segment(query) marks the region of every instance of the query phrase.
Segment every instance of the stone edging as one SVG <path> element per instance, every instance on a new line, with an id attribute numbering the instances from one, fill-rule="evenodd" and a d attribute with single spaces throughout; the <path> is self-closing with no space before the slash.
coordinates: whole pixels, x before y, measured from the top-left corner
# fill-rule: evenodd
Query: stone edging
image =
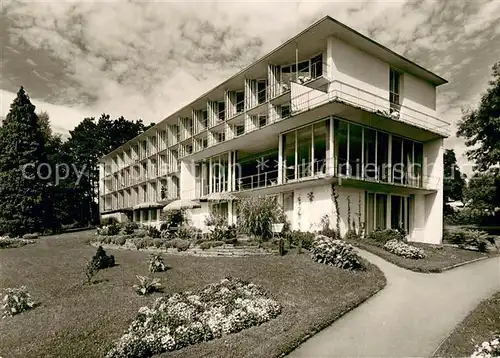
<path id="1" fill-rule="evenodd" d="M 357 302 L 351 307 L 343 311 L 336 315 L 330 320 L 328 322 L 315 327 L 305 335 L 301 337 L 292 344 L 284 349 L 283 349 L 278 358 L 282 358 L 288 355 L 306 341 L 310 338 L 333 324 L 338 320 L 351 311 L 357 308 L 383 290 L 387 285 L 387 279 L 386 277 L 384 285 L 376 289 L 373 293 Z"/>
<path id="2" fill-rule="evenodd" d="M 467 261 L 455 264 L 441 269 L 441 272 L 447 271 L 455 268 L 476 262 L 488 259 L 494 257 L 486 256 L 484 257 L 482 257 Z"/>
<path id="3" fill-rule="evenodd" d="M 262 248 L 257 251 L 252 251 L 244 249 L 235 249 L 234 251 L 230 249 L 220 250 L 217 247 L 205 250 L 198 248 L 193 248 L 183 251 L 178 251 L 174 248 L 161 248 L 151 247 L 138 249 L 134 246 L 129 245 L 103 244 L 96 242 L 91 242 L 90 245 L 96 247 L 101 246 L 105 249 L 114 250 L 121 250 L 136 251 L 154 253 L 160 253 L 168 255 L 186 256 L 205 257 L 240 257 L 259 256 L 272 255 L 271 252 L 262 251 Z"/>

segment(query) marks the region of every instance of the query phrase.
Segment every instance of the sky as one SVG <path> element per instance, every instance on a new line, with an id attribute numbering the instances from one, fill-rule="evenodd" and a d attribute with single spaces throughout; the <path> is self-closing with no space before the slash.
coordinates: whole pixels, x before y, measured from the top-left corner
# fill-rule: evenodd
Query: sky
<path id="1" fill-rule="evenodd" d="M 438 88 L 437 115 L 455 124 L 461 118 L 461 109 L 476 106 L 491 77 L 491 66 L 500 59 L 500 0 L 447 1 L 433 0 L 401 1 L 279 1 L 217 2 L 197 1 L 169 2 L 165 1 L 141 2 L 114 0 L 104 2 L 85 0 L 77 2 L 58 0 L 50 1 L 0 0 L 0 117 L 5 116 L 18 88 L 23 85 L 39 111 L 48 111 L 54 131 L 63 134 L 74 128 L 83 118 L 108 113 L 113 117 L 123 116 L 131 120 L 142 118 L 145 123 L 158 122 L 324 16 L 329 15 L 443 77 L 451 83 Z M 445 146 L 456 150 L 460 166 L 468 173 L 471 169 L 464 155 L 464 141 L 453 136 L 445 141 Z"/>

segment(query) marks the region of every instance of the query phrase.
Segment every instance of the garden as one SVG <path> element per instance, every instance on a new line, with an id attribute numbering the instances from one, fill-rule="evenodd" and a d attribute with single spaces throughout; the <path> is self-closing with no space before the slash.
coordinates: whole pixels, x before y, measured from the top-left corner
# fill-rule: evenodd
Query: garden
<path id="1" fill-rule="evenodd" d="M 488 358 L 500 356 L 500 292 L 497 292 L 491 297 L 482 301 L 454 330 L 440 346 L 434 354 L 434 357 L 461 357 L 466 356 Z"/>
<path id="2" fill-rule="evenodd" d="M 288 353 L 313 334 L 324 328 L 384 287 L 386 282 L 383 272 L 359 257 L 352 246 L 326 230 L 319 234 L 288 231 L 276 240 L 271 239 L 271 224 L 282 219 L 283 214 L 270 198 L 251 198 L 239 205 L 244 217 L 235 230 L 257 246 L 270 249 L 273 254 L 244 257 L 194 257 L 158 252 L 104 248 L 101 240 L 118 240 L 128 242 L 160 241 L 171 248 L 200 245 L 206 242 L 223 241 L 225 245 L 239 245 L 233 234 L 214 237 L 214 232 L 225 226 L 215 223 L 206 238 L 198 232 L 188 237 L 181 237 L 186 230 L 195 231 L 185 223 L 171 222 L 158 230 L 113 222 L 103 223 L 97 234 L 93 231 L 66 234 L 41 238 L 38 243 L 0 252 L 3 267 L 0 285 L 4 290 L 2 309 L 5 319 L 0 321 L 0 330 L 4 333 L 0 345 L 0 355 L 11 357 L 59 357 L 63 356 L 108 357 L 149 357 L 153 355 L 173 357 L 225 356 L 278 357 Z"/>

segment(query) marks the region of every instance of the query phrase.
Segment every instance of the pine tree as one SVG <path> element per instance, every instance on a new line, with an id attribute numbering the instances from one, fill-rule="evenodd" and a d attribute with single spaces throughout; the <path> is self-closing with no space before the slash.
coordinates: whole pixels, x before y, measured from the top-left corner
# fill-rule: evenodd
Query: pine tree
<path id="1" fill-rule="evenodd" d="M 42 231 L 47 220 L 47 212 L 46 187 L 48 167 L 40 164 L 46 163 L 44 147 L 45 142 L 35 109 L 23 87 L 21 87 L 11 105 L 10 109 L 0 129 L 0 231 L 11 234 L 20 235 L 24 233 Z"/>

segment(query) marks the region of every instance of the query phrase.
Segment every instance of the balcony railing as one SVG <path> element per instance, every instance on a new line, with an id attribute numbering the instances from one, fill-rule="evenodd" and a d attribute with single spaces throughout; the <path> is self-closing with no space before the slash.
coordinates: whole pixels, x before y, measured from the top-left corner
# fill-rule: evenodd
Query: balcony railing
<path id="1" fill-rule="evenodd" d="M 314 89 L 308 89 L 298 93 L 292 93 L 292 114 L 297 114 L 330 102 L 338 101 L 396 120 L 408 123 L 415 126 L 447 136 L 449 135 L 450 127 L 450 123 L 431 115 L 422 112 L 404 105 L 399 105 L 400 111 L 390 111 L 391 104 L 388 98 L 382 97 L 365 90 L 338 80 L 330 81 L 330 86 L 329 93 L 325 93 Z"/>

